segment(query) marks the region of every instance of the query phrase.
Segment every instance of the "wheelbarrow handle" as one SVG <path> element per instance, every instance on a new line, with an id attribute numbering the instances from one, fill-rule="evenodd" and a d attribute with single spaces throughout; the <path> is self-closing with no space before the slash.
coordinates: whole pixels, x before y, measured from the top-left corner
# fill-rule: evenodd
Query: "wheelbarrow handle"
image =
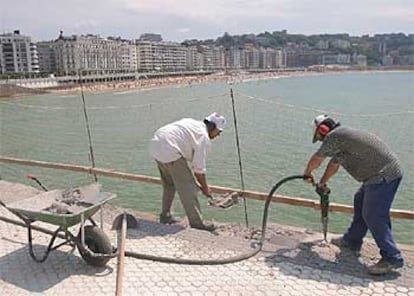
<path id="1" fill-rule="evenodd" d="M 32 174 L 27 174 L 26 176 L 27 178 L 35 181 L 44 191 L 48 191 L 48 190 L 36 177 Z"/>

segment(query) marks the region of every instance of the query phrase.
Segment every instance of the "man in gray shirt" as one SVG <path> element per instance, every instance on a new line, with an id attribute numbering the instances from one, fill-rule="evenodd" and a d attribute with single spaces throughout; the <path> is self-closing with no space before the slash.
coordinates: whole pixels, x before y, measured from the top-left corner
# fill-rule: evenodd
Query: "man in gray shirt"
<path id="1" fill-rule="evenodd" d="M 327 188 L 326 183 L 338 170 L 342 166 L 356 181 L 363 183 L 354 196 L 354 214 L 352 223 L 343 237 L 336 239 L 332 239 L 331 243 L 359 252 L 365 235 L 370 230 L 380 251 L 382 259 L 373 266 L 369 267 L 369 272 L 376 275 L 388 273 L 392 270 L 403 266 L 403 258 L 393 239 L 391 231 L 390 209 L 403 175 L 400 163 L 394 152 L 378 137 L 368 132 L 342 126 L 326 115 L 318 115 L 313 122 L 315 127 L 313 143 L 321 140 L 322 144 L 316 153 L 310 158 L 304 173 L 314 182 L 312 172 L 320 166 L 326 157 L 331 158 L 317 186 L 323 188 Z"/>

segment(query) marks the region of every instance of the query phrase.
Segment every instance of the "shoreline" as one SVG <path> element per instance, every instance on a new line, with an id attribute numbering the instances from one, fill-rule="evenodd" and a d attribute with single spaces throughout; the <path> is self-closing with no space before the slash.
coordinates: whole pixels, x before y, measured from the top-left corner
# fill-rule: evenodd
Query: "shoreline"
<path id="1" fill-rule="evenodd" d="M 339 74 L 367 73 L 402 72 L 412 72 L 412 70 L 381 70 L 375 69 L 371 70 L 367 69 L 365 70 L 333 70 L 317 71 L 309 70 L 293 72 L 289 71 L 274 71 L 254 73 L 213 74 L 205 76 L 201 75 L 174 77 L 153 78 L 127 81 L 115 81 L 103 83 L 98 83 L 78 85 L 67 85 L 53 88 L 37 89 L 27 89 L 16 86 L 16 91 L 0 95 L 0 100 L 6 100 L 36 94 L 70 94 L 79 92 L 82 90 L 89 93 L 102 93 L 118 91 L 143 90 L 165 88 L 176 86 L 188 86 L 204 84 L 214 82 L 222 82 L 230 84 L 252 81 L 256 81 L 296 77 Z"/>
<path id="2" fill-rule="evenodd" d="M 83 84 L 82 87 L 84 91 L 92 93 L 99 93 L 115 91 L 142 90 L 165 88 L 176 86 L 188 86 L 204 84 L 214 82 L 222 82 L 230 84 L 237 83 L 249 80 L 258 80 L 275 79 L 287 77 L 310 75 L 309 72 L 292 73 L 290 72 L 266 72 L 262 73 L 240 73 L 235 75 L 223 74 L 200 75 L 176 77 L 153 78 L 130 81 L 111 82 L 105 83 L 87 84 Z M 53 93 L 69 93 L 81 91 L 81 86 L 77 85 L 76 86 L 64 87 L 60 89 L 47 89 L 48 92 Z"/>

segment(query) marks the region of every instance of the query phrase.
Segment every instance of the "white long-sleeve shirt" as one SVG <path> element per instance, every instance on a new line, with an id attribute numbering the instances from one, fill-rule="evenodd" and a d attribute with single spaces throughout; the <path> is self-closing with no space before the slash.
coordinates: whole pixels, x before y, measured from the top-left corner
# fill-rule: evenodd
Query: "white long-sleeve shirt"
<path id="1" fill-rule="evenodd" d="M 194 172 L 199 173 L 206 173 L 206 156 L 210 149 L 211 142 L 204 122 L 189 118 L 185 118 L 178 121 L 165 125 L 156 131 L 151 141 L 150 152 L 153 158 L 158 161 L 164 163 L 171 162 L 183 157 L 192 164 Z"/>

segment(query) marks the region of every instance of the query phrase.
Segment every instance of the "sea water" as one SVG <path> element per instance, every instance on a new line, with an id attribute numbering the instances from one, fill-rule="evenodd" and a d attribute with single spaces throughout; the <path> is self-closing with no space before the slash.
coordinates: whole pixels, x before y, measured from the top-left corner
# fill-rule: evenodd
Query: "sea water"
<path id="1" fill-rule="evenodd" d="M 91 147 L 97 167 L 111 168 L 118 171 L 158 177 L 158 171 L 148 152 L 148 143 L 157 128 L 172 121 L 187 117 L 201 119 L 215 110 L 226 117 L 229 125 L 220 136 L 214 140 L 207 161 L 207 178 L 208 184 L 242 189 L 267 193 L 281 178 L 302 173 L 308 160 L 319 144 L 312 144 L 312 120 L 317 114 L 327 113 L 345 125 L 373 132 L 383 139 L 401 158 L 405 175 L 393 205 L 395 209 L 414 210 L 414 85 L 413 72 L 368 72 L 360 73 L 326 74 L 252 81 L 215 82 L 145 90 L 134 90 L 99 93 L 84 92 L 88 122 L 85 121 L 81 94 L 51 94 L 18 98 L 1 101 L 1 156 L 91 166 Z M 104 190 L 117 193 L 115 204 L 158 215 L 161 205 L 161 186 L 97 176 Z M 63 188 L 83 185 L 94 181 L 91 177 L 80 173 L 5 164 L 1 164 L 1 179 L 37 186 L 24 178 L 26 173 L 34 173 L 49 188 Z M 320 231 L 320 213 L 314 209 L 272 203 L 269 213 L 270 222 L 295 225 Z M 330 202 L 352 205 L 353 195 L 360 185 L 341 169 L 329 184 L 332 190 Z M 208 207 L 206 198 L 199 194 L 204 218 L 225 222 L 246 223 L 244 204 L 224 210 Z M 299 180 L 284 184 L 276 194 L 319 200 L 311 185 Z M 412 220 L 393 219 L 393 232 L 398 242 L 414 244 L 414 226 Z M 261 226 L 264 202 L 246 200 L 247 218 L 250 226 Z M 350 214 L 330 213 L 329 231 L 341 233 L 345 231 L 352 218 Z M 178 197 L 175 203 L 175 213 L 184 216 Z M 323 165 L 315 174 L 319 178 L 323 171 Z M 91 146 L 88 139 L 87 123 L 90 129 Z M 229 90 L 233 91 L 233 105 Z"/>

